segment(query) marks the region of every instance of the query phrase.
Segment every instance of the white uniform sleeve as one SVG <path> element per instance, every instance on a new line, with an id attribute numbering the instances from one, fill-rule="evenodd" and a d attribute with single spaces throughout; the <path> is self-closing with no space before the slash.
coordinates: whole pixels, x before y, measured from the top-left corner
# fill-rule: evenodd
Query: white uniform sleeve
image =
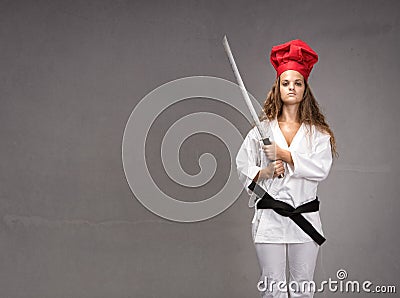
<path id="1" fill-rule="evenodd" d="M 236 157 L 236 163 L 238 175 L 240 181 L 243 185 L 249 195 L 253 194 L 247 187 L 249 186 L 252 180 L 261 169 L 261 161 L 259 155 L 260 149 L 260 145 L 256 135 L 253 129 L 248 133 L 241 146 Z"/>
<path id="2" fill-rule="evenodd" d="M 254 132 L 251 130 L 247 135 L 242 144 L 236 157 L 236 165 L 240 182 L 241 182 L 246 189 L 249 194 L 253 193 L 246 188 L 261 169 L 261 164 L 259 156 L 259 142 L 254 135 Z"/>
<path id="3" fill-rule="evenodd" d="M 320 132 L 316 132 L 315 137 L 313 141 L 313 148 L 312 152 L 304 153 L 294 150 L 289 149 L 293 160 L 294 166 L 288 165 L 288 169 L 289 175 L 292 175 L 294 177 L 303 178 L 314 181 L 321 181 L 325 179 L 328 175 L 332 164 L 332 158 L 330 140 L 330 136 L 326 134 Z"/>

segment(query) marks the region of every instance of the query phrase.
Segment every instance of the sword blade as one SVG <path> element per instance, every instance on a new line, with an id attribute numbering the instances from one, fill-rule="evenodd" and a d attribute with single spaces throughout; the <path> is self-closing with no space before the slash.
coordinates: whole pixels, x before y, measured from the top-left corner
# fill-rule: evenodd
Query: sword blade
<path id="1" fill-rule="evenodd" d="M 262 138 L 264 145 L 268 145 L 271 144 L 269 137 L 263 126 L 261 124 L 258 117 L 253 105 L 252 104 L 242 79 L 230 48 L 226 35 L 225 35 L 223 39 L 223 45 L 227 54 L 232 68 L 237 81 L 243 96 L 245 100 L 246 104 L 249 109 L 256 126 Z M 282 178 L 285 176 L 282 174 L 277 178 Z M 267 120 L 268 124 L 270 123 Z"/>
<path id="2" fill-rule="evenodd" d="M 230 48 L 226 35 L 225 35 L 223 39 L 223 45 L 227 54 L 232 68 L 236 79 L 242 93 L 244 99 L 253 119 L 258 130 L 263 140 L 264 139 L 268 138 L 268 136 L 263 126 L 262 126 L 258 116 L 250 99 L 242 79 Z"/>

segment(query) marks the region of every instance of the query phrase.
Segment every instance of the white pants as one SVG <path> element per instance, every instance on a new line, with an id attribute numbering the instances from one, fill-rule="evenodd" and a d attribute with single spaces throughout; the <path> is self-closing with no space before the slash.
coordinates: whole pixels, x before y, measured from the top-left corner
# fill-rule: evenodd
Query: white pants
<path id="1" fill-rule="evenodd" d="M 255 243 L 255 246 L 261 270 L 261 277 L 258 283 L 258 288 L 263 298 L 272 297 L 286 298 L 303 297 L 301 298 L 313 297 L 314 292 L 312 286 L 310 291 L 309 285 L 313 278 L 319 246 L 313 241 L 305 243 Z M 286 280 L 286 263 L 288 263 L 289 273 L 289 281 Z M 290 296 L 287 295 L 289 291 Z"/>

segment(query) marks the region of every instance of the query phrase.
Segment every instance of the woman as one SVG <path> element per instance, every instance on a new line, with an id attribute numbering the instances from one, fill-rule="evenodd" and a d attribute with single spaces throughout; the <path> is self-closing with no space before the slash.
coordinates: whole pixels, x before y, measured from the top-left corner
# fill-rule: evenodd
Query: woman
<path id="1" fill-rule="evenodd" d="M 288 297 L 288 291 L 291 297 L 313 297 L 313 289 L 302 283 L 313 280 L 314 272 L 319 246 L 324 240 L 318 208 L 306 209 L 311 203 L 315 207 L 318 202 L 316 198 L 318 183 L 326 178 L 331 168 L 332 158 L 336 153 L 335 138 L 318 106 L 307 81 L 314 64 L 318 61 L 318 55 L 302 40 L 293 40 L 284 44 L 273 47 L 270 56 L 271 62 L 277 72 L 277 78 L 268 95 L 263 108 L 265 115 L 260 119 L 272 141 L 270 145 L 263 145 L 260 135 L 255 127 L 248 133 L 238 153 L 236 160 L 239 178 L 250 195 L 249 207 L 255 207 L 255 213 L 252 222 L 252 234 L 262 274 L 258 285 L 263 297 Z M 266 202 L 255 195 L 248 187 L 255 182 L 271 196 L 269 201 L 274 200 L 288 210 L 292 210 L 301 206 L 303 211 L 300 216 L 311 225 L 312 233 L 291 217 L 285 216 L 275 208 L 269 207 L 260 208 L 260 204 Z M 289 269 L 289 281 L 286 281 L 286 263 Z"/>

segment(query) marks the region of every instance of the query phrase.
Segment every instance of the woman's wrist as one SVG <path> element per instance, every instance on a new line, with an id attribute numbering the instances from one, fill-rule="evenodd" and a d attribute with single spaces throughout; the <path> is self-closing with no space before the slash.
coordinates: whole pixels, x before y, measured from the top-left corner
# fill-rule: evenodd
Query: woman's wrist
<path id="1" fill-rule="evenodd" d="M 281 149 L 281 151 L 279 155 L 279 159 L 280 159 L 289 164 L 293 166 L 293 160 L 291 154 L 291 152 L 287 150 Z"/>

